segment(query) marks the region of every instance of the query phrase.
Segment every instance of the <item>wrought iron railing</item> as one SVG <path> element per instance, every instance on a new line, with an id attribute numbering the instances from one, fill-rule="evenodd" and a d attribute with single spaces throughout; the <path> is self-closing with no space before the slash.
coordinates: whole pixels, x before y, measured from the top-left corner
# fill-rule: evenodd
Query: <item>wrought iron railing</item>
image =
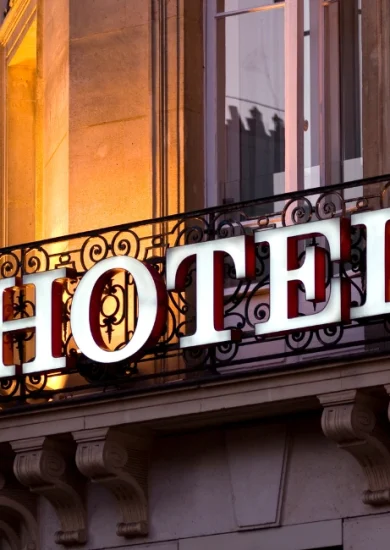
<path id="1" fill-rule="evenodd" d="M 69 320 L 72 297 L 82 275 L 99 261 L 115 255 L 128 255 L 148 263 L 165 276 L 165 254 L 168 247 L 225 238 L 283 226 L 350 215 L 357 212 L 385 208 L 390 204 L 390 176 L 297 192 L 124 225 L 0 249 L 0 277 L 13 277 L 70 266 L 78 275 L 64 284 L 63 313 L 62 318 L 63 350 L 72 360 L 64 371 L 26 376 L 19 374 L 11 378 L 0 380 L 0 401 L 4 410 L 15 405 L 50 403 L 69 397 L 89 399 L 120 392 L 141 392 L 226 377 L 245 376 L 274 370 L 303 368 L 313 363 L 349 360 L 354 356 L 385 354 L 390 333 L 390 319 L 386 318 L 353 321 L 346 324 L 263 338 L 255 335 L 255 324 L 266 320 L 269 313 L 269 249 L 266 243 L 256 248 L 256 278 L 249 280 L 236 280 L 232 262 L 225 260 L 225 328 L 241 328 L 243 340 L 205 348 L 179 350 L 179 336 L 193 331 L 195 315 L 194 265 L 188 274 L 185 293 L 168 292 L 169 312 L 165 332 L 159 342 L 138 361 L 107 365 L 95 364 L 79 353 L 72 337 Z M 101 328 L 107 346 L 113 350 L 122 347 L 131 337 L 137 318 L 137 296 L 131 277 L 123 273 L 112 277 L 105 289 L 101 305 Z M 351 228 L 352 253 L 349 262 L 340 266 L 340 276 L 350 279 L 352 290 L 352 301 L 355 306 L 365 302 L 365 238 L 363 229 Z M 26 290 L 15 290 L 13 303 L 15 318 L 34 315 L 34 301 Z M 22 363 L 33 354 L 33 332 L 14 334 L 14 345 Z M 313 306 L 304 301 L 301 314 L 313 313 Z"/>

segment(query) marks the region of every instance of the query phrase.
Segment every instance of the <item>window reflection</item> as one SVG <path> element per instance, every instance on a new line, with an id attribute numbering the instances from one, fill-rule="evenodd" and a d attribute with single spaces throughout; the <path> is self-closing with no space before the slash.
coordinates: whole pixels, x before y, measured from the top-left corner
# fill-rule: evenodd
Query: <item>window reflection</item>
<path id="1" fill-rule="evenodd" d="M 362 74 L 361 69 L 361 17 L 360 0 L 347 0 L 324 3 L 320 0 L 301 0 L 303 21 L 292 19 L 298 27 L 292 45 L 291 64 L 285 46 L 286 19 L 287 3 L 267 0 L 217 0 L 217 14 L 216 68 L 217 80 L 217 165 L 219 196 L 225 203 L 265 197 L 285 193 L 285 169 L 289 175 L 288 189 L 309 188 L 362 178 L 361 101 Z M 287 119 L 289 129 L 297 128 L 295 136 L 298 141 L 298 156 L 295 147 L 286 152 L 285 128 Z M 285 91 L 285 82 L 294 82 L 295 90 Z M 305 132 L 298 134 L 301 123 Z M 298 164 L 303 158 L 303 165 L 300 171 Z M 294 143 L 293 132 L 288 143 Z"/>
<path id="2" fill-rule="evenodd" d="M 225 60 L 224 64 L 218 63 L 220 84 L 219 95 L 223 97 L 225 106 L 223 117 L 220 121 L 220 133 L 223 137 L 219 144 L 220 162 L 220 171 L 223 189 L 221 194 L 226 200 L 235 201 L 267 196 L 284 192 L 285 139 L 284 56 L 284 9 L 275 9 L 270 11 L 246 13 L 229 17 L 219 21 L 219 40 L 224 46 L 220 54 Z M 226 3 L 230 9 L 236 9 L 236 5 L 232 0 Z"/>

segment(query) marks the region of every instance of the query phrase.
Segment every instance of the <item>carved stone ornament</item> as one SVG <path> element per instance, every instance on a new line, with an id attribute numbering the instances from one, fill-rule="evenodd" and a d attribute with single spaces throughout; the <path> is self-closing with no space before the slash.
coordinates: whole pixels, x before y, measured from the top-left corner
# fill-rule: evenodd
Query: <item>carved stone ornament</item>
<path id="1" fill-rule="evenodd" d="M 7 542 L 9 547 L 13 550 L 21 550 L 21 544 L 19 536 L 17 530 L 13 528 L 13 526 L 7 521 L 0 520 L 0 533 Z"/>
<path id="2" fill-rule="evenodd" d="M 55 533 L 55 540 L 56 544 L 68 545 L 83 544 L 87 541 L 86 518 L 86 512 L 81 496 L 81 485 L 78 473 L 72 471 L 72 456 L 68 454 L 68 446 L 49 438 L 36 438 L 28 440 L 24 440 L 12 443 L 12 447 L 16 453 L 14 464 L 14 472 L 17 479 L 24 485 L 28 486 L 31 492 L 41 495 L 49 500 L 56 512 L 61 525 L 61 530 Z"/>
<path id="3" fill-rule="evenodd" d="M 131 434 L 123 430 L 110 428 L 89 430 L 74 433 L 73 435 L 78 444 L 76 455 L 76 463 L 81 473 L 87 477 L 93 482 L 99 483 L 110 491 L 117 501 L 120 517 L 116 527 L 116 535 L 129 538 L 146 535 L 148 531 L 148 516 L 147 483 L 149 438 Z"/>
<path id="4" fill-rule="evenodd" d="M 370 396 L 355 390 L 350 390 L 318 396 L 324 408 L 322 416 L 322 428 L 325 435 L 330 439 L 336 442 L 340 448 L 349 452 L 358 462 L 362 468 L 368 484 L 368 490 L 363 492 L 363 503 L 377 506 L 390 503 L 390 427 L 386 421 L 385 408 L 381 402 Z"/>
<path id="5" fill-rule="evenodd" d="M 7 472 L 4 476 L 0 474 L 0 540 L 6 541 L 11 550 L 38 550 L 39 546 L 38 541 L 38 525 L 36 519 L 36 505 L 34 496 L 18 484 L 12 473 Z"/>

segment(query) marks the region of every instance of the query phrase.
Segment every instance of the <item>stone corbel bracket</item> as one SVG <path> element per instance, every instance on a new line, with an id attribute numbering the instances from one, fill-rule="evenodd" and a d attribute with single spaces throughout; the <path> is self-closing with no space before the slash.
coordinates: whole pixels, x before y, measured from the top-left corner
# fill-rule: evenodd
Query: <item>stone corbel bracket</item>
<path id="1" fill-rule="evenodd" d="M 375 506 L 390 504 L 390 428 L 386 421 L 386 405 L 370 396 L 355 390 L 340 392 L 318 396 L 321 403 L 324 407 L 321 424 L 324 434 L 330 439 L 336 442 L 340 448 L 349 452 L 358 462 L 362 468 L 369 488 L 363 494 L 363 503 Z"/>
<path id="2" fill-rule="evenodd" d="M 76 469 L 72 473 L 72 458 L 69 454 L 67 446 L 57 441 L 43 437 L 13 442 L 12 446 L 16 454 L 14 464 L 14 472 L 19 482 L 28 487 L 31 491 L 44 497 L 51 503 L 55 510 L 61 525 L 61 530 L 55 533 L 55 540 L 56 544 L 69 545 L 84 544 L 87 539 L 87 519 L 85 507 L 81 497 L 82 489 L 79 476 Z"/>
<path id="3" fill-rule="evenodd" d="M 109 490 L 115 498 L 119 508 L 120 518 L 116 528 L 116 535 L 127 538 L 148 535 L 148 509 L 147 488 L 148 458 L 150 443 L 150 437 L 132 434 L 124 430 L 111 428 L 102 429 L 89 430 L 73 433 L 74 438 L 78 444 L 76 455 L 76 463 L 81 473 L 92 481 L 100 484 Z"/>

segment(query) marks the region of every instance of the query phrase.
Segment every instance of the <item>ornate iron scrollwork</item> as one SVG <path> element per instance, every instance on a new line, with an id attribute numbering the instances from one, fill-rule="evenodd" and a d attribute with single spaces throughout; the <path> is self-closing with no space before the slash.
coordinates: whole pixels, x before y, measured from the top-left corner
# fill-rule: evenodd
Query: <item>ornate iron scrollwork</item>
<path id="1" fill-rule="evenodd" d="M 124 362 L 114 365 L 94 364 L 80 354 L 73 339 L 69 320 L 73 294 L 82 275 L 99 261 L 113 256 L 128 255 L 148 263 L 164 277 L 166 248 L 263 231 L 294 224 L 309 224 L 314 221 L 347 216 L 360 211 L 388 206 L 389 180 L 385 177 L 325 188 L 308 190 L 218 207 L 157 220 L 150 220 L 58 238 L 58 243 L 67 243 L 67 252 L 56 252 L 52 241 L 0 249 L 0 277 L 16 277 L 62 267 L 70 267 L 75 278 L 66 280 L 63 287 L 63 350 L 69 358 L 69 366 L 62 372 L 51 372 L 41 376 L 24 377 L 17 371 L 16 377 L 0 380 L 0 402 L 18 403 L 26 401 L 58 399 L 81 392 L 104 392 L 127 388 L 133 390 L 205 376 L 223 376 L 225 372 L 245 371 L 249 368 L 278 368 L 299 361 L 301 365 L 310 360 L 328 356 L 330 351 L 339 357 L 355 349 L 363 349 L 367 342 L 364 325 L 380 324 L 382 342 L 390 335 L 390 324 L 387 319 L 364 321 L 360 320 L 337 326 L 314 329 L 266 338 L 255 335 L 255 324 L 267 320 L 269 313 L 269 248 L 266 242 L 256 247 L 256 277 L 252 280 L 236 280 L 233 263 L 225 259 L 225 328 L 241 328 L 242 340 L 209 348 L 182 351 L 179 346 L 179 338 L 193 329 L 195 321 L 195 264 L 187 273 L 185 292 L 168 292 L 168 317 L 164 333 L 156 346 L 147 350 L 144 356 L 135 363 Z M 104 289 L 100 307 L 100 328 L 106 347 L 113 350 L 123 347 L 132 336 L 137 321 L 137 292 L 131 276 L 120 273 L 113 276 Z M 339 276 L 349 279 L 352 289 L 352 305 L 361 305 L 365 298 L 365 231 L 358 226 L 351 229 L 351 259 L 339 267 Z M 14 316 L 34 315 L 33 300 L 22 292 L 15 292 L 13 302 Z M 33 349 L 34 334 L 30 331 L 16 336 L 13 343 L 22 361 L 26 359 L 26 349 Z M 302 300 L 301 316 L 316 312 L 314 305 Z M 328 261 L 328 285 L 331 277 L 331 265 Z M 300 262 L 305 260 L 303 249 Z"/>

